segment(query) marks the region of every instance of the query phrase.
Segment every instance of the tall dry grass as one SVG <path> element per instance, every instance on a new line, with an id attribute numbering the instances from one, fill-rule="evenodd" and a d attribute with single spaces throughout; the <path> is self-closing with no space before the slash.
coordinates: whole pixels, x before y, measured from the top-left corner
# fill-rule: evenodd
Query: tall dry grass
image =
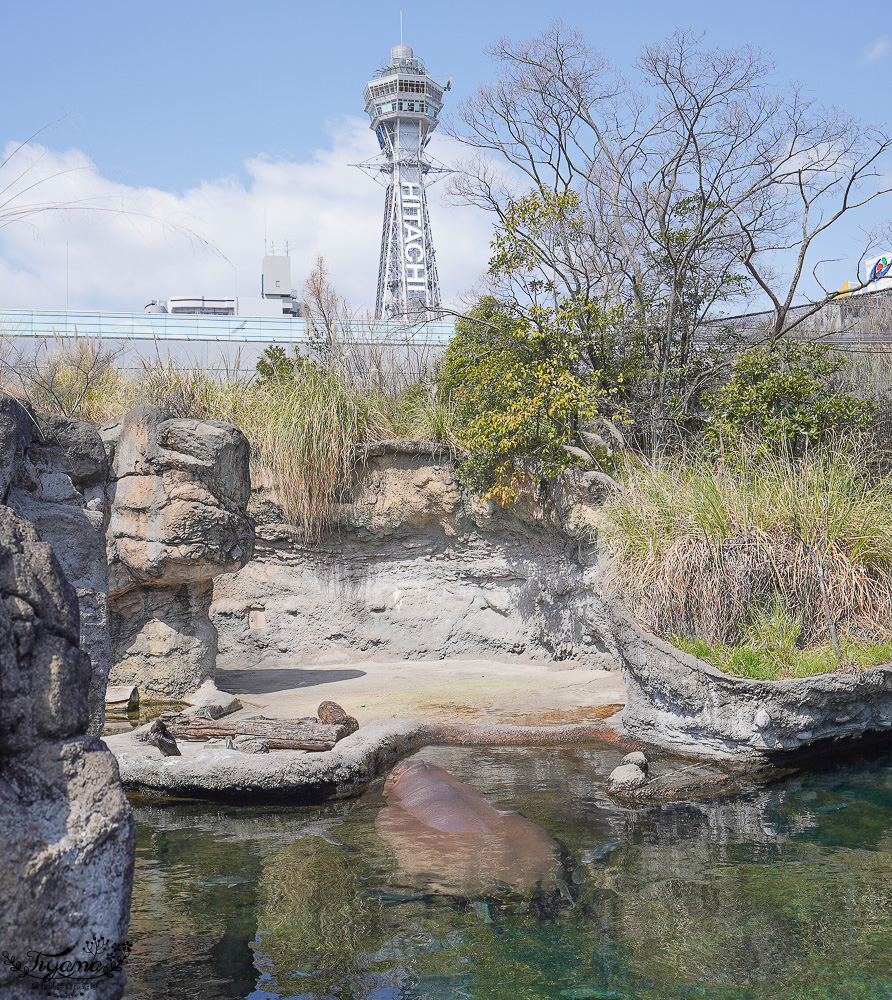
<path id="1" fill-rule="evenodd" d="M 799 458 L 745 454 L 717 462 L 704 457 L 640 466 L 627 472 L 623 486 L 605 506 L 608 538 L 622 568 L 620 575 L 632 613 L 646 627 L 662 637 L 700 638 L 714 644 L 731 645 L 743 641 L 757 616 L 780 607 L 801 624 L 799 643 L 806 647 L 830 642 L 830 618 L 839 632 L 854 639 L 878 641 L 892 639 L 892 477 L 872 477 L 860 452 L 840 448 Z M 829 619 L 821 592 L 818 565 L 825 578 Z"/>
<path id="2" fill-rule="evenodd" d="M 132 372 L 117 367 L 118 357 L 100 343 L 80 342 L 15 360 L 0 371 L 5 389 L 27 399 L 37 410 L 57 412 L 98 423 L 121 414 L 138 402 L 152 402 L 175 416 L 222 420 L 240 427 L 252 446 L 252 477 L 273 489 L 287 517 L 308 540 L 317 539 L 330 525 L 335 510 L 350 482 L 360 443 L 403 437 L 453 441 L 451 406 L 438 398 L 428 377 L 414 377 L 376 353 L 375 364 L 357 370 L 355 354 L 348 365 L 319 363 L 295 357 L 294 378 L 265 380 L 236 366 L 214 373 L 196 364 L 186 367 L 167 359 L 142 363 L 141 369 Z"/>

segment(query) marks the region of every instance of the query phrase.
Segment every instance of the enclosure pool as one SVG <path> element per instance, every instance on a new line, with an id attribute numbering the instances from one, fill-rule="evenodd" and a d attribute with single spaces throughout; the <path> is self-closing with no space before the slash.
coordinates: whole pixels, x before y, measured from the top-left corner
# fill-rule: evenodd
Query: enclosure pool
<path id="1" fill-rule="evenodd" d="M 606 778 L 620 754 L 592 748 L 426 748 L 418 756 L 448 769 L 497 803 L 513 807 L 562 843 L 567 886 L 547 897 L 528 899 L 495 890 L 463 898 L 431 880 L 407 879 L 373 821 L 384 804 L 380 782 L 360 799 L 314 808 L 136 804 L 138 835 L 126 998 L 205 1000 L 303 998 L 405 998 L 511 1000 L 518 998 L 777 1000 L 892 999 L 892 750 L 833 761 L 732 798 L 634 808 L 619 807 L 606 796 Z"/>

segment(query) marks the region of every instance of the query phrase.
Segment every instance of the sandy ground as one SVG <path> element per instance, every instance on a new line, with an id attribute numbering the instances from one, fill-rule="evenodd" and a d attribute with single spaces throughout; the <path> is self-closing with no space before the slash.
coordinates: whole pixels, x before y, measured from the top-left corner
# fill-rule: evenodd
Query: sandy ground
<path id="1" fill-rule="evenodd" d="M 244 707 L 241 715 L 261 713 L 270 718 L 293 718 L 314 715 L 321 700 L 333 700 L 363 723 L 382 718 L 412 718 L 451 722 L 496 722 L 525 725 L 591 722 L 610 716 L 625 703 L 625 691 L 620 672 L 575 668 L 571 665 L 480 660 L 395 661 L 348 661 L 299 667 L 281 661 L 249 669 L 218 668 L 215 680 L 218 688 L 238 695 Z"/>

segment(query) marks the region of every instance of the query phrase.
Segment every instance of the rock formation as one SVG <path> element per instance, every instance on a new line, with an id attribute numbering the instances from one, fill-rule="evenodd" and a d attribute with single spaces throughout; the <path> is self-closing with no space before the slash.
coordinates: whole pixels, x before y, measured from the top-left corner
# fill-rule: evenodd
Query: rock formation
<path id="1" fill-rule="evenodd" d="M 213 593 L 213 577 L 245 566 L 253 551 L 253 526 L 245 511 L 250 496 L 249 445 L 242 433 L 227 423 L 170 418 L 156 406 L 143 405 L 99 428 L 110 462 L 108 493 L 110 512 L 107 540 L 111 610 L 112 678 L 116 684 L 135 683 L 145 695 L 177 699 L 213 677 L 218 635 L 208 616 Z"/>
<path id="2" fill-rule="evenodd" d="M 57 962 L 54 985 L 93 991 L 88 995 L 106 1000 L 122 995 L 124 970 L 115 967 L 108 977 L 101 972 L 124 959 L 133 873 L 134 827 L 114 757 L 98 739 L 87 736 L 92 670 L 89 655 L 81 648 L 77 593 L 65 577 L 51 547 L 39 537 L 38 531 L 7 507 L 0 507 L 0 814 L 3 818 L 0 858 L 0 926 L 4 960 L 0 967 L 0 997 L 37 996 L 39 963 Z M 9 478 L 10 452 L 22 463 L 29 453 L 27 425 L 19 424 L 19 436 L 0 435 L 4 461 L 0 475 Z M 24 411 L 4 402 L 3 416 L 20 420 Z"/>
<path id="3" fill-rule="evenodd" d="M 371 657 L 385 659 L 510 658 L 621 667 L 628 695 L 623 722 L 632 737 L 683 754 L 760 763 L 822 741 L 892 731 L 892 666 L 781 682 L 753 681 L 731 677 L 649 635 L 635 623 L 609 586 L 609 561 L 597 545 L 598 497 L 583 475 L 566 474 L 547 490 L 532 490 L 507 509 L 475 498 L 456 480 L 457 456 L 442 445 L 387 441 L 370 447 L 359 467 L 352 493 L 335 513 L 335 528 L 318 543 L 306 544 L 286 521 L 271 492 L 256 492 L 251 504 L 258 523 L 257 557 L 240 572 L 216 581 L 211 616 L 220 634 L 220 663 L 240 666 L 342 662 Z"/>
<path id="4" fill-rule="evenodd" d="M 92 667 L 89 695 L 90 733 L 97 736 L 101 731 L 104 715 L 104 697 L 110 663 L 108 595 L 108 573 L 105 547 L 106 505 L 105 488 L 108 469 L 104 447 L 95 426 L 58 415 L 37 414 L 6 394 L 0 393 L 0 502 L 12 508 L 33 525 L 41 539 L 50 544 L 69 582 L 75 587 L 80 608 L 81 648 L 89 655 Z"/>
<path id="5" fill-rule="evenodd" d="M 250 492 L 247 439 L 233 426 L 213 421 L 171 419 L 156 407 L 142 406 L 99 429 L 88 423 L 52 414 L 38 414 L 8 395 L 0 392 L 0 500 L 32 524 L 42 540 L 49 543 L 79 598 L 82 646 L 93 663 L 89 697 L 91 734 L 100 734 L 104 715 L 104 695 L 113 661 L 115 683 L 136 683 L 144 696 L 179 697 L 213 676 L 217 634 L 208 617 L 215 575 L 242 567 L 253 552 L 253 527 L 245 511 Z"/>
<path id="6" fill-rule="evenodd" d="M 622 720 L 626 731 L 637 738 L 677 753 L 717 759 L 769 762 L 821 742 L 892 732 L 892 664 L 857 671 L 827 673 L 805 678 L 768 681 L 734 677 L 642 630 L 615 597 L 609 604 L 609 611 L 591 609 L 612 622 L 627 694 Z"/>
<path id="7" fill-rule="evenodd" d="M 216 580 L 211 616 L 220 636 L 220 663 L 250 666 L 280 660 L 297 663 L 365 657 L 439 659 L 448 657 L 572 661 L 602 668 L 615 665 L 609 638 L 590 628 L 582 607 L 594 584 L 599 564 L 589 486 L 581 477 L 565 476 L 549 498 L 532 493 L 510 509 L 475 498 L 455 480 L 455 455 L 437 444 L 397 442 L 372 445 L 358 471 L 353 495 L 337 511 L 335 528 L 320 543 L 304 544 L 269 492 L 255 492 L 251 509 L 257 522 L 257 553 L 241 572 Z"/>

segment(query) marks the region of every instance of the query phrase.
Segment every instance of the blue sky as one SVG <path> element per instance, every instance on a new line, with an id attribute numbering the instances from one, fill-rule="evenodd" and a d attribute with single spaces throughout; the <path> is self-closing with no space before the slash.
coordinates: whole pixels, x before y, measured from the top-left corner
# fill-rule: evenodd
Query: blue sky
<path id="1" fill-rule="evenodd" d="M 405 37 L 435 76 L 453 76 L 452 105 L 492 75 L 484 48 L 500 36 L 529 37 L 555 16 L 580 28 L 621 67 L 629 67 L 642 44 L 662 39 L 678 26 L 705 31 L 707 43 L 729 47 L 751 41 L 773 53 L 779 83 L 798 78 L 821 100 L 873 121 L 888 119 L 891 28 L 865 4 L 849 7 L 826 3 L 639 3 L 632 5 L 568 2 L 546 8 L 540 2 L 385 3 L 170 3 L 37 3 L 6 5 L 0 80 L 4 99 L 0 146 L 24 139 L 43 125 L 65 117 L 37 139 L 47 149 L 44 163 L 76 168 L 64 180 L 79 196 L 133 198 L 148 215 L 157 211 L 218 243 L 225 258 L 203 256 L 172 232 L 60 216 L 25 232 L 0 229 L 0 303 L 11 306 L 141 308 L 142 297 L 190 292 L 256 294 L 252 283 L 261 252 L 264 212 L 269 237 L 295 246 L 295 272 L 304 272 L 317 253 L 324 253 L 344 290 L 359 305 L 374 295 L 382 191 L 357 171 L 342 171 L 339 166 L 376 153 L 374 136 L 362 123 L 362 85 L 398 40 L 401 6 Z M 444 289 L 453 297 L 471 285 L 487 260 L 487 224 L 465 210 L 436 206 L 434 223 Z M 69 243 L 67 292 L 60 246 Z"/>

